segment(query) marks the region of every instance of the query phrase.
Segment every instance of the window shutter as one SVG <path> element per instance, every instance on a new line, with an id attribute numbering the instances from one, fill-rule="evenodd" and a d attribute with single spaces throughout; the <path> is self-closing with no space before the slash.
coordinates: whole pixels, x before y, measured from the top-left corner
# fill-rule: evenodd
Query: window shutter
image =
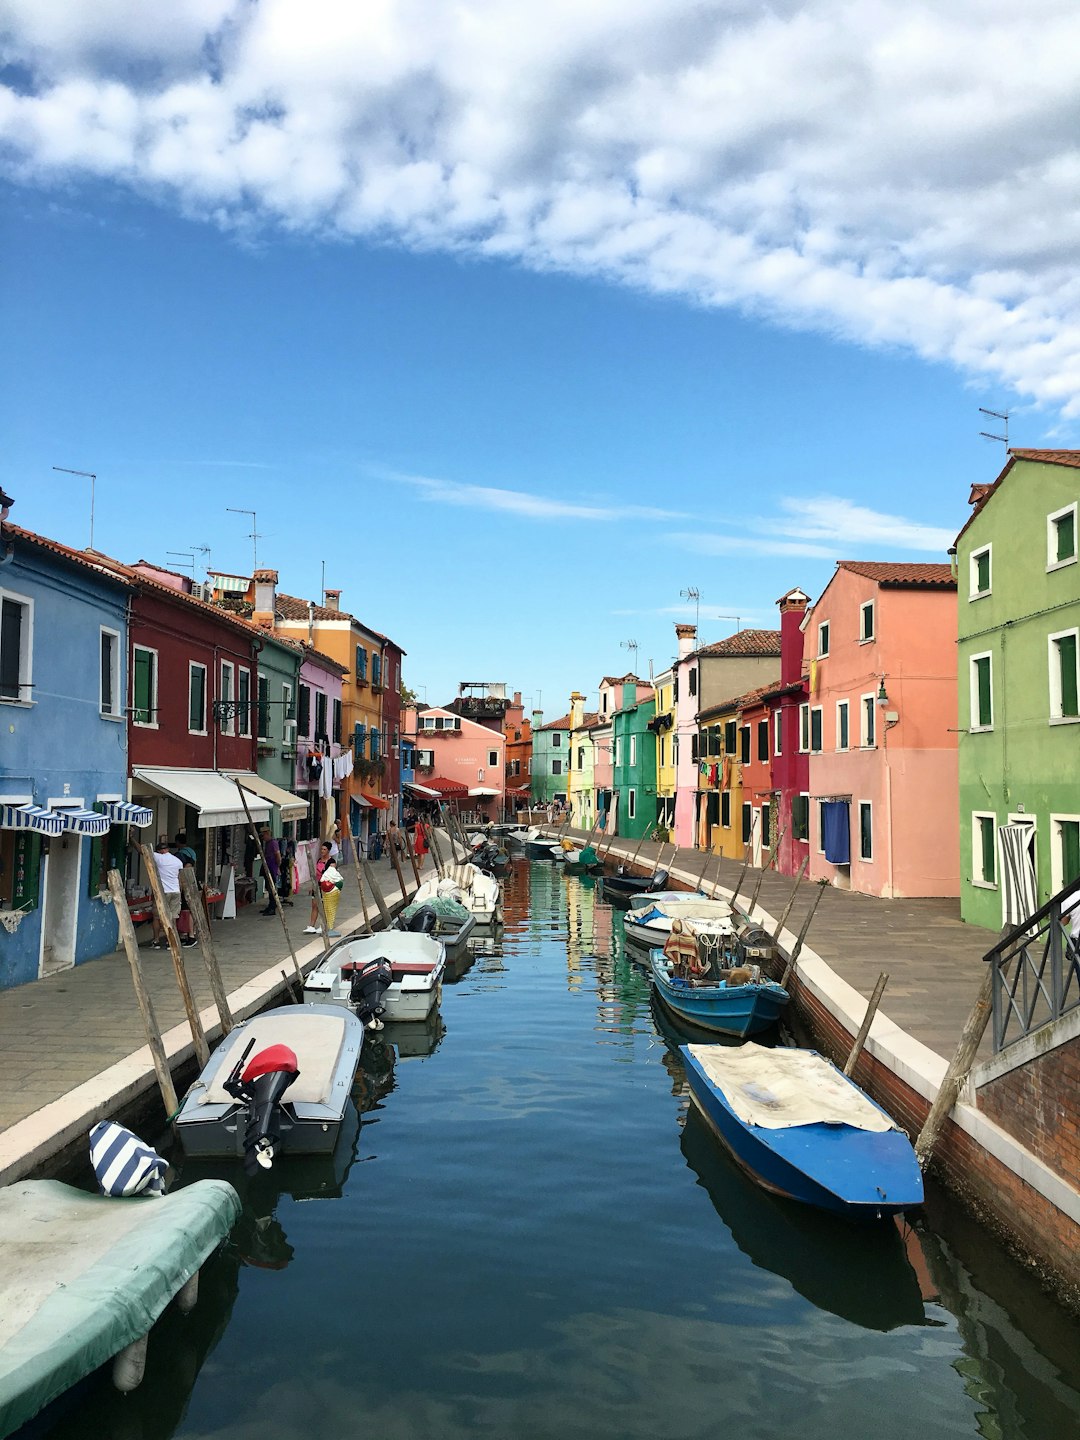
<path id="1" fill-rule="evenodd" d="M 34 909 L 38 906 L 41 850 L 41 836 L 35 833 L 17 832 L 14 845 L 14 869 L 12 907 L 16 909 Z"/>
<path id="2" fill-rule="evenodd" d="M 133 719 L 139 723 L 147 724 L 152 722 L 153 716 L 151 712 L 152 694 L 152 656 L 148 650 L 136 649 L 134 653 L 134 710 Z"/>
<path id="3" fill-rule="evenodd" d="M 978 722 L 979 726 L 990 726 L 992 717 L 991 700 L 991 671 L 990 660 L 985 657 L 976 661 L 977 674 Z"/>
<path id="4" fill-rule="evenodd" d="M 1061 714 L 1064 717 L 1076 717 L 1078 712 L 1077 661 L 1077 640 L 1075 635 L 1063 635 L 1056 641 L 1060 670 Z"/>
<path id="5" fill-rule="evenodd" d="M 297 721 L 298 733 L 301 737 L 308 737 L 310 733 L 311 711 L 311 688 L 302 683 L 299 688 L 298 707 L 298 717 Z"/>
<path id="6" fill-rule="evenodd" d="M 1060 562 L 1070 559 L 1076 554 L 1075 514 L 1071 510 L 1069 513 L 1059 518 L 1055 523 L 1057 544 L 1056 559 Z"/>

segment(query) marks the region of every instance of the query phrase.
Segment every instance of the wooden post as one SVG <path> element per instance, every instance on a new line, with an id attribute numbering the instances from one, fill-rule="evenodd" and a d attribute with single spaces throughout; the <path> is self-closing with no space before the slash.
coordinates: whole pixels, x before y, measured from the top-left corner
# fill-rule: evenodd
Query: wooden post
<path id="1" fill-rule="evenodd" d="M 364 918 L 364 929 L 369 935 L 372 930 L 358 851 L 358 847 L 354 845 L 352 849 L 353 864 Z"/>
<path id="2" fill-rule="evenodd" d="M 863 1019 L 843 1071 L 844 1075 L 849 1077 L 853 1075 L 856 1064 L 863 1048 L 889 978 L 888 972 L 881 972 L 866 1008 Z"/>
<path id="3" fill-rule="evenodd" d="M 612 799 L 615 807 L 615 822 L 610 833 L 606 833 L 607 844 L 604 850 L 602 858 L 606 858 L 610 851 L 616 837 L 615 832 L 615 828 L 617 824 L 617 808 L 618 798 L 621 792 L 615 790 L 612 795 Z M 612 819 L 613 811 L 610 807 L 605 813 L 605 828 L 608 821 Z"/>
<path id="4" fill-rule="evenodd" d="M 711 851 L 707 851 L 697 880 L 696 889 L 700 891 L 704 881 L 704 877 L 709 864 L 713 856 Z"/>
<path id="5" fill-rule="evenodd" d="M 752 912 L 756 905 L 759 893 L 765 874 L 773 865 L 778 848 L 785 832 L 784 830 L 780 830 L 773 845 L 770 849 L 765 863 L 760 870 L 751 901 L 746 913 L 748 918 L 752 918 Z"/>
<path id="6" fill-rule="evenodd" d="M 929 1161 L 938 1136 L 955 1104 L 961 1087 L 968 1074 L 992 1011 L 993 964 L 988 964 L 976 1001 L 965 1025 L 956 1051 L 915 1145 L 915 1152 L 921 1166 L 925 1168 Z"/>
<path id="7" fill-rule="evenodd" d="M 434 858 L 436 869 L 440 879 L 446 874 L 446 867 L 437 835 L 437 827 L 433 825 L 428 825 L 427 830 L 430 850 Z"/>
<path id="8" fill-rule="evenodd" d="M 818 883 L 818 892 L 813 901 L 804 920 L 797 937 L 796 944 L 789 958 L 780 983 L 785 987 L 797 963 L 807 933 L 828 882 L 821 879 Z"/>
<path id="9" fill-rule="evenodd" d="M 417 887 L 418 889 L 421 882 L 420 872 L 416 857 L 410 829 L 405 826 L 404 831 L 407 850 L 410 862 L 414 875 Z"/>
<path id="10" fill-rule="evenodd" d="M 380 913 L 385 928 L 389 928 L 391 924 L 391 916 L 380 889 L 376 884 L 370 866 L 370 862 L 365 859 L 361 863 L 363 873 Z"/>
<path id="11" fill-rule="evenodd" d="M 209 1048 L 202 1026 L 200 1017 L 189 986 L 179 940 L 174 924 L 167 912 L 160 880 L 150 847 L 143 842 L 139 845 L 158 916 L 164 930 L 172 957 L 175 974 L 185 1008 L 197 1058 L 201 1068 L 209 1061 Z"/>
<path id="12" fill-rule="evenodd" d="M 744 864 L 735 888 L 732 894 L 730 903 L 734 909 L 736 899 L 741 890 L 742 885 L 747 873 L 752 858 L 755 826 L 758 819 L 757 815 L 752 815 L 751 834 L 746 844 Z"/>
<path id="13" fill-rule="evenodd" d="M 270 883 L 271 879 L 261 838 L 252 818 L 244 789 L 241 783 L 237 779 L 236 786 L 245 814 L 249 831 L 256 844 L 265 876 Z M 271 883 L 271 889 L 277 914 L 282 927 L 298 983 L 303 987 L 303 975 L 297 959 L 276 885 Z M 328 948 L 326 941 L 325 915 L 323 917 L 323 926 L 324 948 Z M 321 895 L 318 906 L 322 914 Z"/>
<path id="14" fill-rule="evenodd" d="M 646 827 L 638 842 L 628 866 L 628 871 L 636 863 L 648 832 L 648 827 Z"/>
<path id="15" fill-rule="evenodd" d="M 795 881 L 791 894 L 772 938 L 777 942 L 787 920 L 795 900 L 802 880 L 808 865 L 809 857 L 807 856 L 803 861 Z"/>
<path id="16" fill-rule="evenodd" d="M 223 1037 L 230 1032 L 234 1024 L 223 983 L 201 894 L 199 890 L 194 868 L 190 865 L 185 865 L 180 874 L 181 889 L 191 915 L 222 1027 Z"/>
<path id="17" fill-rule="evenodd" d="M 110 869 L 106 878 L 119 923 L 120 934 L 131 970 L 133 983 L 166 1114 L 171 1119 L 180 1107 L 166 1057 L 151 998 L 142 972 L 137 940 L 128 907 L 122 879 L 118 870 Z"/>
<path id="18" fill-rule="evenodd" d="M 397 849 L 396 841 L 400 833 L 398 827 L 392 825 L 388 831 L 388 837 L 391 861 L 397 877 L 402 896 L 403 905 L 408 905 L 409 897 Z"/>

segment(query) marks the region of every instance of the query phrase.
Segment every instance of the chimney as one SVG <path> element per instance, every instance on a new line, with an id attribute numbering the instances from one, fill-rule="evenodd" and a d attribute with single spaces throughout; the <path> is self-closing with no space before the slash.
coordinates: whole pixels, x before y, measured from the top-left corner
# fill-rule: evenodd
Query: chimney
<path id="1" fill-rule="evenodd" d="M 323 603 L 325 608 L 337 612 L 340 608 L 341 589 L 328 589 L 324 591 L 324 598 Z"/>
<path id="2" fill-rule="evenodd" d="M 788 592 L 777 601 L 780 613 L 781 647 L 781 685 L 795 684 L 801 679 L 804 642 L 802 624 L 809 601 L 808 595 L 796 587 Z"/>
<path id="3" fill-rule="evenodd" d="M 541 727 L 543 723 L 543 713 L 542 709 L 533 709 L 532 714 L 532 729 L 535 730 Z"/>
<path id="4" fill-rule="evenodd" d="M 521 692 L 514 692 L 513 697 L 513 705 L 516 707 L 521 708 L 522 704 L 522 697 Z"/>
<path id="5" fill-rule="evenodd" d="M 697 636 L 697 629 L 696 625 L 680 623 L 675 625 L 678 648 L 678 661 L 682 661 L 696 648 Z"/>
<path id="6" fill-rule="evenodd" d="M 255 570 L 253 576 L 254 598 L 252 622 L 261 628 L 270 630 L 274 628 L 276 608 L 276 586 L 279 578 L 277 570 L 267 569 Z"/>
<path id="7" fill-rule="evenodd" d="M 584 695 L 576 691 L 570 695 L 570 726 L 571 730 L 579 729 L 583 722 L 583 713 Z"/>

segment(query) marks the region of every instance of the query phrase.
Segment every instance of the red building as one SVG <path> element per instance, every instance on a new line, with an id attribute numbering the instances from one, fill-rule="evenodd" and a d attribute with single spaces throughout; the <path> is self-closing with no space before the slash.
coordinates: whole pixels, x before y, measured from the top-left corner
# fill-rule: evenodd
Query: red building
<path id="1" fill-rule="evenodd" d="M 763 698 L 770 711 L 771 781 L 773 794 L 772 839 L 764 847 L 779 838 L 774 868 L 781 874 L 795 876 L 809 853 L 809 761 L 812 744 L 811 723 L 820 725 L 820 711 L 815 718 L 810 714 L 808 680 L 803 671 L 804 634 L 803 625 L 810 597 L 796 587 L 780 598 L 781 670 L 780 683 L 766 692 Z"/>
<path id="2" fill-rule="evenodd" d="M 402 792 L 401 775 L 402 709 L 401 700 L 402 662 L 406 652 L 388 637 L 382 636 L 383 659 L 382 668 L 383 686 L 381 712 L 385 746 L 386 765 L 383 776 L 382 794 L 391 800 L 393 816 L 400 817 Z"/>
<path id="3" fill-rule="evenodd" d="M 503 722 L 503 731 L 505 739 L 507 809 L 511 812 L 528 804 L 531 790 L 532 726 L 530 719 L 525 716 L 521 692 L 514 692 L 513 700 L 507 709 Z"/>
<path id="4" fill-rule="evenodd" d="M 741 823 L 743 842 L 749 851 L 752 866 L 763 864 L 773 840 L 773 791 L 771 738 L 772 711 L 765 697 L 771 687 L 763 687 L 747 693 L 740 700 L 738 720 L 738 752 L 741 774 L 742 818 Z"/>

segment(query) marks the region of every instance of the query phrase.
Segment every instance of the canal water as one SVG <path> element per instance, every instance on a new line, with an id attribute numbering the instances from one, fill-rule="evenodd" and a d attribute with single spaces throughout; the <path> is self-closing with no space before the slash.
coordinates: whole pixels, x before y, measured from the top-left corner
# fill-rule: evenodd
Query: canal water
<path id="1" fill-rule="evenodd" d="M 180 1183 L 214 1172 L 243 1187 L 245 1214 L 226 1248 L 205 1267 L 199 1304 L 187 1318 L 170 1312 L 153 1332 L 145 1384 L 126 1398 L 97 1383 L 43 1432 L 54 1440 L 146 1440 L 176 1436 L 249 1440 L 455 1440 L 480 1436 L 511 1440 L 708 1440 L 712 1437 L 889 1440 L 893 1437 L 1063 1440 L 1080 1435 L 1080 1329 L 944 1198 L 933 1193 L 917 1230 L 892 1224 L 863 1232 L 768 1197 L 732 1166 L 688 1102 L 676 1033 L 652 1008 L 646 975 L 627 952 L 619 914 L 603 903 L 593 881 L 564 876 L 554 865 L 520 863 L 506 885 L 506 927 L 445 984 L 440 1014 L 430 1026 L 394 1026 L 367 1045 L 354 1093 L 358 1116 L 333 1162 L 283 1161 L 267 1179 L 246 1183 L 238 1167 L 180 1167 Z"/>

